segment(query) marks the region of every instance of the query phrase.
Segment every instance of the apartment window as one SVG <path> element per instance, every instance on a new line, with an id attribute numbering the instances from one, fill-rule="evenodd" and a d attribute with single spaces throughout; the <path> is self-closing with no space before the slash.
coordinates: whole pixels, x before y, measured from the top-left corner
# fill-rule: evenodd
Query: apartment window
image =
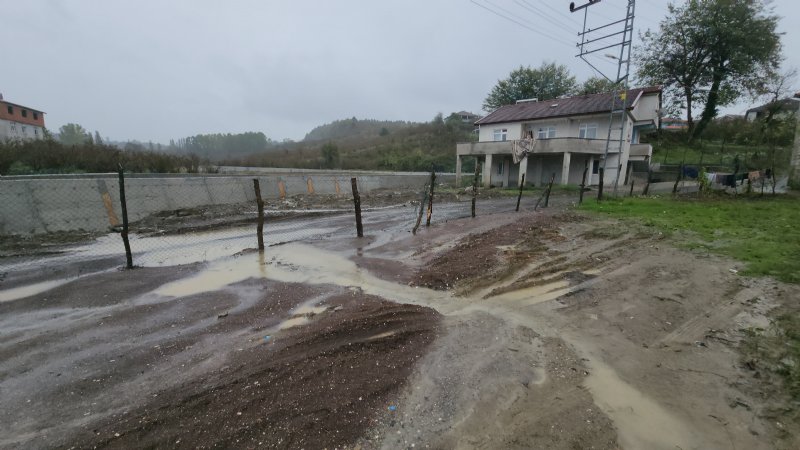
<path id="1" fill-rule="evenodd" d="M 593 160 L 592 169 L 592 174 L 599 174 L 600 162 L 600 160 L 599 159 L 595 159 Z"/>
<path id="2" fill-rule="evenodd" d="M 493 140 L 496 141 L 506 141 L 507 139 L 507 129 L 495 129 L 493 133 Z"/>
<path id="3" fill-rule="evenodd" d="M 502 175 L 504 170 L 504 161 L 499 161 L 498 164 L 497 174 L 500 175 Z"/>
<path id="4" fill-rule="evenodd" d="M 27 110 L 23 109 L 21 112 L 22 117 L 27 117 Z"/>
<path id="5" fill-rule="evenodd" d="M 539 127 L 538 130 L 537 135 L 538 139 L 544 139 L 555 138 L 556 136 L 556 130 L 555 126 L 551 126 L 547 127 Z"/>
<path id="6" fill-rule="evenodd" d="M 597 124 L 581 124 L 579 130 L 579 138 L 586 139 L 595 139 L 597 135 Z"/>
<path id="7" fill-rule="evenodd" d="M 33 118 L 34 120 L 38 120 L 38 113 L 36 112 L 33 113 Z"/>
<path id="8" fill-rule="evenodd" d="M 9 105 L 8 107 L 7 105 L 7 111 L 9 115 L 13 115 L 13 107 Z"/>

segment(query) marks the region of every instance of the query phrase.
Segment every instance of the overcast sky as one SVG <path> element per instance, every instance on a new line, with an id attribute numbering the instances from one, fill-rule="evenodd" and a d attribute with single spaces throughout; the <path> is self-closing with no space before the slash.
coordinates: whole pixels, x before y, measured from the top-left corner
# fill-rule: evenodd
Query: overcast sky
<path id="1" fill-rule="evenodd" d="M 347 117 L 418 121 L 428 121 L 438 112 L 468 110 L 479 113 L 482 101 L 494 84 L 519 65 L 537 66 L 546 60 L 566 64 L 580 81 L 592 75 L 591 67 L 574 56 L 581 15 L 568 13 L 569 0 L 408 0 L 394 3 L 372 0 L 298 0 L 292 1 L 244 0 L 28 0 L 4 4 L 0 29 L 3 52 L 0 90 L 6 100 L 46 111 L 46 124 L 52 131 L 71 121 L 117 140 L 135 139 L 162 142 L 199 133 L 261 131 L 273 139 L 300 139 L 316 125 Z M 789 23 L 800 19 L 800 7 L 795 0 L 776 0 L 788 66 L 800 67 L 800 31 Z M 654 28 L 667 11 L 665 0 L 641 0 L 637 2 L 636 29 Z M 627 0 L 605 0 L 590 9 L 590 20 L 595 24 L 622 17 Z M 723 112 L 741 113 L 748 107 L 745 101 Z M 601 56 L 593 60 L 611 70 L 613 61 Z"/>

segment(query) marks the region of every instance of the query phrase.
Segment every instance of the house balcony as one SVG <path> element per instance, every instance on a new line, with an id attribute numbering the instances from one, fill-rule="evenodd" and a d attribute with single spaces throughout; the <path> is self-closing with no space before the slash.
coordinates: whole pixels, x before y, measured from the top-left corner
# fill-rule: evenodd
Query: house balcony
<path id="1" fill-rule="evenodd" d="M 606 139 L 586 139 L 570 137 L 562 138 L 538 139 L 534 143 L 531 154 L 560 154 L 568 152 L 570 153 L 597 154 L 601 155 L 605 153 L 606 147 Z M 457 156 L 474 155 L 501 154 L 511 154 L 513 147 L 513 141 L 491 141 L 489 142 L 483 142 L 461 143 L 457 144 Z M 611 140 L 609 147 L 609 153 L 617 153 L 619 150 L 619 140 Z M 639 145 L 647 145 L 649 148 L 649 144 L 636 144 Z M 652 147 L 650 147 L 650 154 L 652 154 Z"/>
<path id="2" fill-rule="evenodd" d="M 653 150 L 652 145 L 648 144 L 632 144 L 630 148 L 629 161 L 650 161 L 652 154 Z"/>

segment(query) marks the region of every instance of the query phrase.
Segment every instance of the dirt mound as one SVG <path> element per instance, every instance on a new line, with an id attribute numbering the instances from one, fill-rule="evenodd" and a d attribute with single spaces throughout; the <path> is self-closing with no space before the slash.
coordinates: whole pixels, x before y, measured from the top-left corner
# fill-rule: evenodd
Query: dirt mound
<path id="1" fill-rule="evenodd" d="M 440 315 L 430 308 L 392 303 L 379 298 L 358 293 L 349 293 L 330 298 L 325 304 L 332 312 L 307 325 L 286 329 L 277 338 L 265 337 L 261 343 L 236 353 L 222 370 L 178 387 L 158 393 L 144 406 L 88 427 L 87 432 L 77 436 L 73 444 L 83 448 L 96 446 L 122 448 L 143 447 L 248 447 L 262 445 L 272 448 L 335 448 L 355 441 L 391 403 L 391 399 L 401 386 L 436 335 Z"/>
<path id="2" fill-rule="evenodd" d="M 558 231 L 558 224 L 567 216 L 563 214 L 555 218 L 548 215 L 527 215 L 515 224 L 478 234 L 472 234 L 459 241 L 456 246 L 435 256 L 429 264 L 425 264 L 418 270 L 414 281 L 417 285 L 439 290 L 446 290 L 454 288 L 469 289 L 489 285 L 505 277 L 517 269 L 519 265 L 529 262 L 548 249 L 546 243 L 563 240 Z"/>

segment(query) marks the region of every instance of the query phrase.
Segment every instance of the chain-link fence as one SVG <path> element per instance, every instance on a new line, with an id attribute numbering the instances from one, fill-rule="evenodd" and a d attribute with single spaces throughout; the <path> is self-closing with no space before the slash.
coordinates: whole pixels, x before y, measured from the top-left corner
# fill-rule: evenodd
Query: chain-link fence
<path id="1" fill-rule="evenodd" d="M 230 256 L 258 246 L 257 227 L 259 221 L 258 192 L 263 202 L 263 238 L 265 247 L 282 243 L 356 236 L 355 188 L 358 192 L 364 234 L 373 235 L 395 231 L 410 231 L 414 228 L 472 216 L 514 211 L 520 198 L 518 190 L 455 187 L 453 174 L 436 174 L 432 190 L 430 174 L 305 174 L 300 173 L 257 176 L 163 176 L 104 174 L 73 176 L 7 177 L 0 180 L 0 302 L 6 297 L 19 298 L 20 292 L 10 292 L 33 283 L 45 284 L 52 280 L 68 280 L 88 274 L 125 268 L 127 257 L 123 237 L 127 232 L 132 266 L 153 267 L 200 263 Z M 544 206 L 544 190 L 522 192 L 522 211 Z"/>

